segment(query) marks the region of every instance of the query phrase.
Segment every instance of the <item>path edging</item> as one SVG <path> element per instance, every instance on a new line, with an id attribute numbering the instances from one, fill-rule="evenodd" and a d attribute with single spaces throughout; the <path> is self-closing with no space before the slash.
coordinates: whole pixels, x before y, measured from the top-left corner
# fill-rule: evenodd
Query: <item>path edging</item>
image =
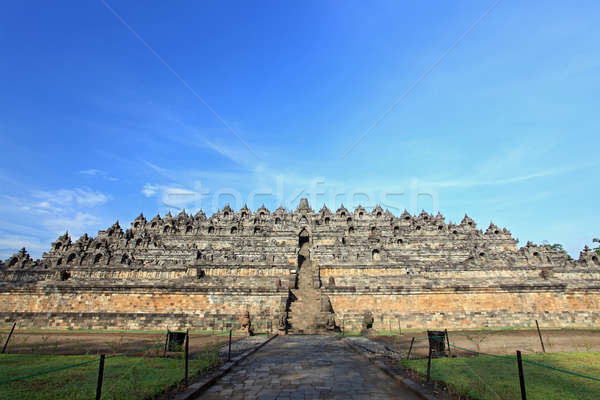
<path id="1" fill-rule="evenodd" d="M 236 365 L 257 351 L 276 337 L 279 335 L 275 334 L 262 343 L 250 349 L 221 366 L 215 372 L 195 383 L 188 386 L 174 397 L 174 400 L 190 400 L 199 395 L 209 387 L 213 385 L 215 382 L 226 374 Z"/>
<path id="2" fill-rule="evenodd" d="M 344 338 L 340 339 L 349 347 L 354 351 L 365 358 L 383 372 L 397 381 L 402 385 L 410 390 L 416 394 L 416 395 L 425 400 L 439 400 L 426 393 L 424 393 L 419 384 L 412 380 L 396 373 L 382 362 L 374 357 L 369 355 L 364 351 L 348 341 Z"/>

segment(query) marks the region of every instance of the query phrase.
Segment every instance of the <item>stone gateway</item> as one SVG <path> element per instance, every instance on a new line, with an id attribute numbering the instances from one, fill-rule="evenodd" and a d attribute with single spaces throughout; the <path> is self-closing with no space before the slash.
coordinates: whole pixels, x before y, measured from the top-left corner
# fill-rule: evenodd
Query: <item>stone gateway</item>
<path id="1" fill-rule="evenodd" d="M 361 331 L 367 314 L 373 329 L 440 328 L 453 329 L 529 325 L 536 319 L 546 327 L 577 326 L 597 326 L 600 316 L 600 263 L 596 253 L 586 248 L 575 261 L 564 252 L 530 243 L 519 249 L 510 232 L 491 223 L 484 232 L 466 215 L 460 224 L 446 223 L 442 214 L 394 215 L 378 206 L 370 212 L 360 206 L 351 212 L 342 206 L 334 213 L 325 206 L 316 213 L 304 198 L 292 213 L 280 207 L 272 213 L 263 206 L 254 213 L 246 207 L 236 212 L 228 206 L 208 218 L 202 211 L 193 216 L 185 214 L 156 216 L 148 222 L 141 214 L 124 233 L 118 222 L 94 238 L 84 235 L 74 242 L 67 234 L 60 236 L 40 260 L 33 260 L 24 249 L 0 264 L 0 316 L 4 322 L 19 321 L 21 326 L 41 328 L 141 329 L 191 328 L 197 330 L 240 329 L 269 329 L 297 333 L 327 332 L 336 329 Z"/>

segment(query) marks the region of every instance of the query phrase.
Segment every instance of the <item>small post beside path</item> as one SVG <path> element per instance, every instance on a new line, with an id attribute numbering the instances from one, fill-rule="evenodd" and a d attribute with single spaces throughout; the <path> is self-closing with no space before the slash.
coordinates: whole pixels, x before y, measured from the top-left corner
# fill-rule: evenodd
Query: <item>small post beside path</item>
<path id="1" fill-rule="evenodd" d="M 232 331 L 230 328 L 229 332 L 229 336 L 228 351 L 228 361 L 231 361 L 231 349 L 232 335 Z"/>
<path id="2" fill-rule="evenodd" d="M 168 347 L 169 335 L 169 330 L 167 326 L 167 332 L 165 340 L 164 352 L 163 357 L 166 357 L 166 355 Z"/>
<path id="3" fill-rule="evenodd" d="M 186 332 L 185 347 L 185 377 L 184 382 L 186 386 L 188 385 L 189 365 L 189 330 L 188 328 Z"/>
<path id="4" fill-rule="evenodd" d="M 448 354 L 450 358 L 452 356 L 448 333 L 447 329 L 445 329 L 445 335 L 448 348 Z"/>
<path id="5" fill-rule="evenodd" d="M 526 400 L 526 394 L 524 378 L 523 372 L 522 361 L 521 353 L 518 349 L 516 352 L 517 357 L 518 369 L 520 383 L 521 395 L 522 400 Z"/>
<path id="6" fill-rule="evenodd" d="M 427 383 L 429 383 L 431 374 L 430 375 L 431 364 L 432 352 L 432 348 L 430 344 L 429 349 L 428 359 L 427 368 Z"/>
<path id="7" fill-rule="evenodd" d="M 99 362 L 99 366 L 97 382 L 96 396 L 96 400 L 100 400 L 101 399 L 103 380 L 103 375 L 105 358 L 105 354 L 101 354 Z"/>
<path id="8" fill-rule="evenodd" d="M 410 358 L 411 353 L 415 339 L 415 337 L 412 337 L 408 353 L 407 354 L 407 360 L 411 359 Z"/>
<path id="9" fill-rule="evenodd" d="M 542 348 L 542 349 L 545 354 L 545 349 L 544 344 L 542 338 L 541 332 L 539 327 L 538 320 L 535 320 L 536 325 L 538 333 Z"/>
<path id="10" fill-rule="evenodd" d="M 15 321 L 6 340 L 2 350 L 2 354 L 4 354 L 6 350 L 7 346 L 12 335 L 16 326 L 16 321 Z"/>

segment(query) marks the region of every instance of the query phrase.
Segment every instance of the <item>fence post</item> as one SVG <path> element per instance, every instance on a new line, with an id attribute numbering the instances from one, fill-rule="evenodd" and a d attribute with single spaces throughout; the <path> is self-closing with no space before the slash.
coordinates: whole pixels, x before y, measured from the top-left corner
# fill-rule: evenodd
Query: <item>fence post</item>
<path id="1" fill-rule="evenodd" d="M 187 387 L 188 382 L 189 362 L 189 330 L 188 328 L 186 332 L 185 351 L 185 384 Z"/>
<path id="2" fill-rule="evenodd" d="M 521 396 L 522 400 L 526 400 L 526 394 L 524 378 L 523 371 L 521 353 L 518 349 L 516 352 L 517 356 L 518 369 L 519 375 L 521 394 Z"/>
<path id="3" fill-rule="evenodd" d="M 448 354 L 450 358 L 451 356 L 451 348 L 450 346 L 448 332 L 446 328 L 445 331 L 446 340 L 448 348 Z"/>
<path id="4" fill-rule="evenodd" d="M 410 358 L 411 353 L 413 346 L 415 338 L 416 337 L 412 337 L 411 342 L 407 356 L 407 360 L 411 359 Z"/>
<path id="5" fill-rule="evenodd" d="M 544 354 L 545 353 L 545 349 L 540 330 L 538 322 L 538 320 L 535 320 L 536 325 L 539 337 Z"/>
<path id="6" fill-rule="evenodd" d="M 16 326 L 16 322 L 14 322 L 10 332 L 6 340 L 2 350 L 2 354 L 4 354 L 6 350 L 7 346 L 12 335 Z"/>
<path id="7" fill-rule="evenodd" d="M 103 372 L 104 368 L 105 354 L 101 354 L 100 359 L 99 366 L 97 383 L 96 396 L 96 400 L 100 400 L 101 399 L 101 395 L 103 382 Z"/>
<path id="8" fill-rule="evenodd" d="M 167 326 L 167 332 L 165 340 L 164 352 L 163 357 L 166 357 L 166 354 L 168 346 L 169 334 L 169 330 Z"/>
<path id="9" fill-rule="evenodd" d="M 432 351 L 431 344 L 429 347 L 428 361 L 427 368 L 427 383 L 429 383 L 430 379 L 430 371 L 431 365 Z"/>
<path id="10" fill-rule="evenodd" d="M 232 334 L 232 330 L 229 330 L 229 335 L 228 352 L 228 361 L 231 361 L 231 348 Z"/>

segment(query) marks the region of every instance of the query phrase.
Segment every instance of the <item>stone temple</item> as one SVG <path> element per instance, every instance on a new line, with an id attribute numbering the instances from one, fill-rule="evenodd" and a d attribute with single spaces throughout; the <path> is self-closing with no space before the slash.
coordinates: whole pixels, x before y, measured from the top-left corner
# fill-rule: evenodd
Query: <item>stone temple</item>
<path id="1" fill-rule="evenodd" d="M 360 206 L 351 212 L 342 206 L 334 213 L 325 206 L 316 213 L 304 198 L 293 213 L 281 207 L 272 212 L 263 207 L 254 212 L 245 207 L 236 212 L 228 206 L 209 217 L 201 211 L 193 216 L 184 213 L 155 217 L 149 221 L 141 214 L 125 232 L 118 223 L 92 237 L 85 235 L 73 242 L 67 233 L 58 238 L 40 260 L 32 260 L 24 249 L 0 264 L 0 317 L 4 322 L 19 321 L 21 326 L 43 328 L 145 329 L 184 328 L 214 330 L 240 327 L 240 321 L 291 333 L 311 333 L 337 329 L 360 330 L 365 324 L 381 330 L 415 328 L 472 328 L 529 325 L 536 319 L 545 326 L 596 326 L 600 320 L 600 264 L 597 254 L 586 247 L 576 261 L 562 251 L 529 243 L 520 249 L 509 231 L 490 224 L 485 231 L 478 229 L 475 222 L 466 215 L 460 224 L 446 223 L 442 214 L 394 215 L 378 206 L 370 212 Z"/>

